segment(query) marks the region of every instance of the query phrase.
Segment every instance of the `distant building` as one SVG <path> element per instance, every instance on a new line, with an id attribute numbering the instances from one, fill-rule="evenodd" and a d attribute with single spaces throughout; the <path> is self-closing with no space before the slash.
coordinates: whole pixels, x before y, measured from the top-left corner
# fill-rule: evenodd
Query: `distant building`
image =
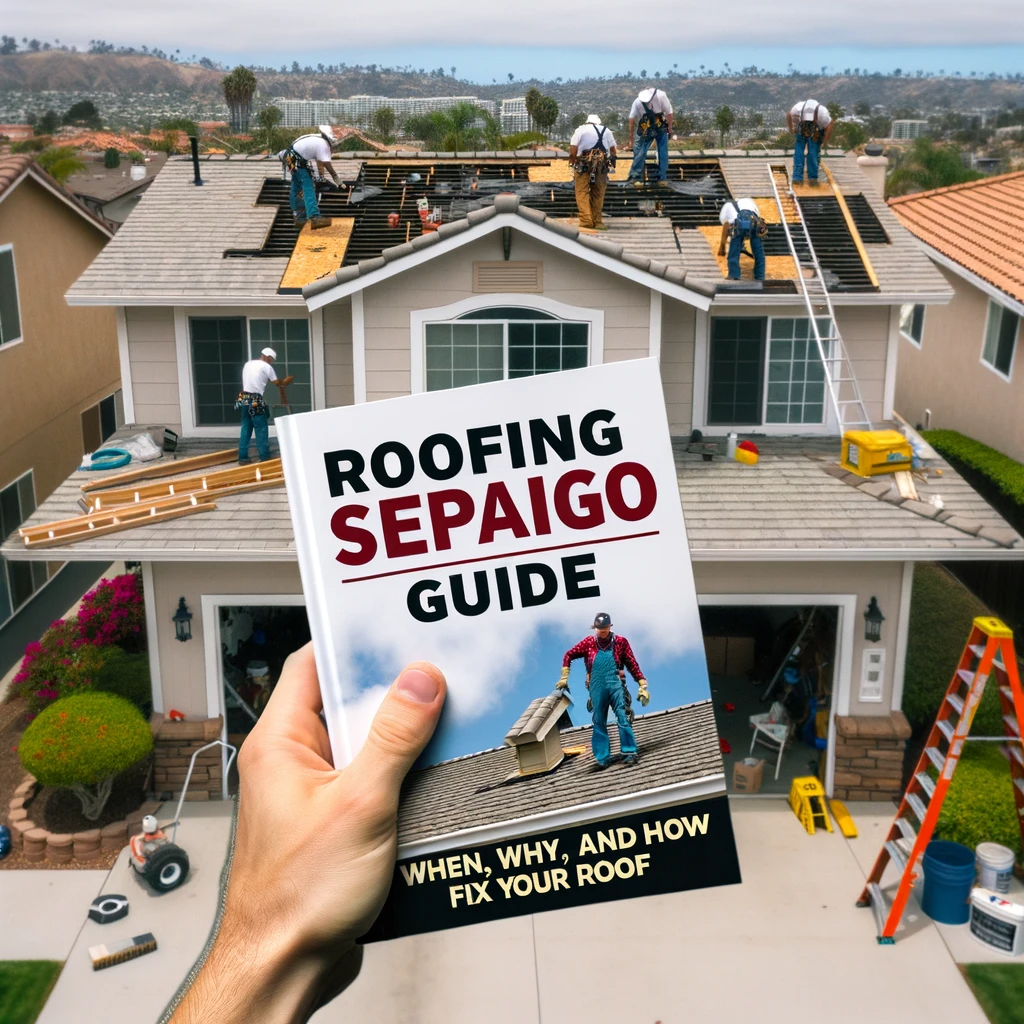
<path id="1" fill-rule="evenodd" d="M 502 99 L 501 104 L 500 117 L 501 133 L 509 135 L 529 131 L 531 127 L 529 114 L 527 113 L 524 96 L 518 98 Z"/>
<path id="2" fill-rule="evenodd" d="M 928 133 L 928 120 L 919 120 L 897 119 L 891 122 L 890 139 L 897 141 L 912 140 Z"/>
<path id="3" fill-rule="evenodd" d="M 475 96 L 396 98 L 368 95 L 358 95 L 344 99 L 308 100 L 277 98 L 270 101 L 282 111 L 281 126 L 287 128 L 301 128 L 326 123 L 368 124 L 377 108 L 389 107 L 393 110 L 398 121 L 435 110 L 444 110 L 461 103 L 469 103 L 481 108 L 493 115 L 495 111 L 494 101 L 482 100 Z"/>

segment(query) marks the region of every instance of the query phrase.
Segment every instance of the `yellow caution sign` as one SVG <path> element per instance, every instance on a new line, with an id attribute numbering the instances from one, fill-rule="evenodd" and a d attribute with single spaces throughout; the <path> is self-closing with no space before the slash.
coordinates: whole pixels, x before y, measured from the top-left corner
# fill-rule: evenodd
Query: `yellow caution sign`
<path id="1" fill-rule="evenodd" d="M 829 832 L 833 831 L 826 803 L 825 793 L 819 780 L 814 776 L 797 777 L 792 782 L 789 797 L 789 805 L 804 826 L 808 834 L 814 834 L 816 828 L 823 828 Z"/>

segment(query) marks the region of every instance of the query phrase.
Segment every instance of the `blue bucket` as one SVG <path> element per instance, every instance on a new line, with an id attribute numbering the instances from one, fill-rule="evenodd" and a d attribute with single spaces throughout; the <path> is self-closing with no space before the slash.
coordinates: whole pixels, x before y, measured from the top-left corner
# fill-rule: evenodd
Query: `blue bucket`
<path id="1" fill-rule="evenodd" d="M 975 881 L 976 868 L 974 851 L 956 842 L 936 840 L 929 843 L 923 855 L 924 886 L 921 904 L 924 913 L 936 922 L 953 925 L 967 924 L 970 914 L 970 894 Z"/>

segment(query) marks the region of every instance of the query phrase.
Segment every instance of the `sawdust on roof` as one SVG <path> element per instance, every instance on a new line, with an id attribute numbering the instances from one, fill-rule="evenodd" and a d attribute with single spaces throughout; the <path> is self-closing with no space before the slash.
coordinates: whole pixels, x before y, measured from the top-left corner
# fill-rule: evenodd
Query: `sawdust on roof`
<path id="1" fill-rule="evenodd" d="M 765 259 L 765 275 L 767 279 L 796 280 L 797 270 L 795 262 L 791 256 L 767 255 Z M 721 236 L 721 227 L 704 225 L 697 228 L 706 240 L 723 277 L 728 277 L 727 256 L 718 254 Z M 753 280 L 753 260 L 748 257 L 740 257 L 741 280 Z"/>
<path id="2" fill-rule="evenodd" d="M 342 265 L 355 222 L 351 217 L 339 218 L 332 218 L 331 226 L 314 230 L 308 223 L 303 226 L 280 283 L 281 289 L 299 289 L 328 274 L 334 272 Z"/>

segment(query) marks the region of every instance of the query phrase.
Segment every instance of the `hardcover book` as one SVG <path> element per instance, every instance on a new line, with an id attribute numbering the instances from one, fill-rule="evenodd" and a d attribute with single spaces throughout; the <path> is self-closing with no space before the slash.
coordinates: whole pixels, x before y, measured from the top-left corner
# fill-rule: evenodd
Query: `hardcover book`
<path id="1" fill-rule="evenodd" d="M 708 681 L 698 610 L 658 365 L 645 358 L 283 417 L 278 427 L 308 614 L 335 765 L 342 768 L 359 749 L 382 697 L 401 668 L 412 660 L 432 660 L 446 675 L 449 696 L 436 734 L 406 782 L 400 803 L 398 863 L 388 901 L 368 941 L 587 903 L 740 881 Z"/>

